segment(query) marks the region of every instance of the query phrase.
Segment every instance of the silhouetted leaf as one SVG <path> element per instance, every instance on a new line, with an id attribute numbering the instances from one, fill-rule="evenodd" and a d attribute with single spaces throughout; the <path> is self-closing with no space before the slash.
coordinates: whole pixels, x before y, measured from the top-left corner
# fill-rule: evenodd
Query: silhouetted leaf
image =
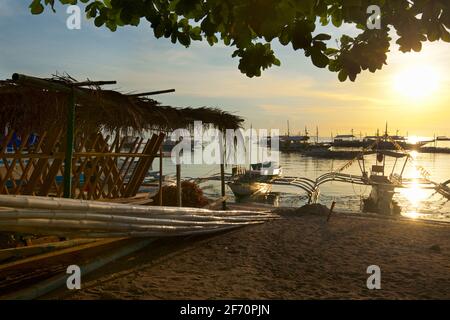
<path id="1" fill-rule="evenodd" d="M 249 77 L 260 76 L 263 69 L 280 64 L 269 44 L 275 40 L 286 46 L 290 44 L 294 50 L 302 49 L 305 56 L 311 58 L 313 64 L 321 68 L 327 67 L 332 72 L 339 72 L 338 80 L 349 78 L 353 82 L 362 69 L 374 72 L 382 68 L 386 61 L 390 45 L 389 32 L 396 32 L 398 36 L 397 43 L 401 52 L 420 51 L 425 41 L 442 41 L 450 42 L 450 10 L 444 0 L 401 0 L 395 1 L 377 0 L 372 3 L 380 6 L 382 21 L 387 21 L 389 26 L 383 25 L 381 30 L 367 30 L 366 23 L 368 16 L 365 10 L 368 1 L 356 0 L 268 0 L 261 1 L 245 0 L 79 0 L 29 0 L 31 14 L 41 14 L 46 6 L 54 10 L 55 1 L 59 1 L 63 5 L 86 3 L 86 15 L 98 27 L 105 26 L 114 32 L 119 26 L 138 25 L 143 17 L 147 20 L 156 38 L 164 37 L 187 48 L 192 41 L 205 39 L 211 46 L 219 42 L 236 49 L 232 56 L 239 58 L 239 69 Z M 338 43 L 338 49 L 326 47 L 333 43 L 331 35 L 322 33 L 312 36 L 317 24 L 327 25 L 331 21 L 335 27 L 340 28 L 344 22 L 355 25 L 361 32 L 356 35 L 345 30 Z"/>

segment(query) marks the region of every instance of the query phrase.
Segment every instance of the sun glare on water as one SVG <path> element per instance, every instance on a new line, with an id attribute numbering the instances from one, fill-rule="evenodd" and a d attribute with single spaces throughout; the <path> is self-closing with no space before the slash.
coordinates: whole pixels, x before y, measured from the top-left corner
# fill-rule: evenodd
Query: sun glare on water
<path id="1" fill-rule="evenodd" d="M 404 216 L 414 219 L 418 219 L 421 215 L 418 211 L 423 201 L 425 201 L 429 195 L 427 191 L 422 188 L 419 181 L 421 175 L 417 167 L 413 167 L 412 171 L 410 174 L 410 178 L 412 178 L 412 181 L 408 187 L 400 190 L 400 194 L 405 198 L 406 198 L 409 203 L 409 207 L 407 212 L 401 214 Z M 417 152 L 413 150 L 410 154 L 414 162 L 417 157 Z"/>
<path id="2" fill-rule="evenodd" d="M 439 74 L 437 70 L 429 66 L 413 66 L 399 72 L 394 78 L 394 86 L 397 92 L 406 97 L 411 99 L 415 99 L 426 98 L 431 96 L 439 89 L 440 78 Z"/>

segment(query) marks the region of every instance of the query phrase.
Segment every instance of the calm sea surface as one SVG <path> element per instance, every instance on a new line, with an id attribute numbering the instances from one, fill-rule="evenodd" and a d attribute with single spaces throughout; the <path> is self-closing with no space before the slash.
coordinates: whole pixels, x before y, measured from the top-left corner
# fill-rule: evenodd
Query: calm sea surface
<path id="1" fill-rule="evenodd" d="M 425 190 L 414 184 L 411 188 L 403 189 L 397 189 L 394 198 L 402 208 L 402 215 L 414 219 L 430 219 L 450 222 L 450 201 L 431 190 Z M 344 165 L 349 160 L 332 160 L 307 157 L 297 153 L 280 153 L 280 164 L 283 169 L 283 175 L 288 176 L 308 177 L 314 180 L 321 175 L 337 169 Z M 336 210 L 344 212 L 361 212 L 361 199 L 367 197 L 370 191 L 370 187 L 338 182 L 331 182 L 321 186 L 320 203 L 329 205 L 336 200 Z M 443 182 L 450 179 L 450 154 L 432 154 L 412 152 L 413 161 L 407 164 L 403 178 L 420 178 L 421 176 L 416 166 L 424 167 L 428 172 L 432 181 Z M 296 187 L 274 185 L 269 202 L 279 206 L 299 207 L 306 203 L 307 199 L 305 192 Z M 220 172 L 219 165 L 182 165 L 182 177 L 204 177 Z M 201 184 L 201 185 L 207 195 L 218 198 L 220 194 L 220 181 L 209 181 Z M 164 158 L 163 163 L 164 175 L 175 175 L 175 168 L 170 158 Z M 360 175 L 361 171 L 356 161 L 354 164 L 343 172 L 351 174 Z M 375 156 L 366 156 L 366 166 L 368 167 L 375 163 Z M 386 168 L 389 173 L 394 163 L 394 159 L 387 159 Z M 399 158 L 396 172 L 400 172 L 404 160 Z M 438 146 L 443 147 L 450 147 L 450 143 L 440 142 Z M 231 191 L 227 186 L 227 194 L 231 196 L 231 201 L 235 201 Z M 157 159 L 152 170 L 159 170 Z M 231 174 L 231 166 L 225 170 Z"/>

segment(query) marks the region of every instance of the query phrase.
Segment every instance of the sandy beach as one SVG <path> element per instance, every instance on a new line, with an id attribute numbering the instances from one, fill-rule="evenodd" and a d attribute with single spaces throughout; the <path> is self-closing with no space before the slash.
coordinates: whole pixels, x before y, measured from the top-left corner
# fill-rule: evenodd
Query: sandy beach
<path id="1" fill-rule="evenodd" d="M 281 219 L 261 225 L 244 228 L 223 234 L 203 238 L 160 240 L 145 249 L 82 278 L 82 289 L 76 292 L 58 291 L 47 297 L 51 299 L 347 299 L 450 299 L 450 225 L 420 221 L 397 220 L 372 217 L 360 217 L 335 214 L 327 224 L 325 215 L 301 214 L 284 214 Z M 378 265 L 381 269 L 381 290 L 369 290 L 366 286 L 368 265 Z"/>

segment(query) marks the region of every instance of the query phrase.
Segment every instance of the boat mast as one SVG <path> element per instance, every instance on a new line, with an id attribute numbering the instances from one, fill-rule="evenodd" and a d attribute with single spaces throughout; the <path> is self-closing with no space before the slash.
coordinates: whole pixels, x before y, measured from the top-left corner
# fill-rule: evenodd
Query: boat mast
<path id="1" fill-rule="evenodd" d="M 320 143 L 319 142 L 319 130 L 317 125 L 316 127 L 316 144 Z"/>
<path id="2" fill-rule="evenodd" d="M 386 120 L 385 131 L 385 141 L 387 141 L 388 133 L 388 123 Z"/>
<path id="3" fill-rule="evenodd" d="M 251 123 L 250 130 L 250 135 L 249 152 L 249 170 L 251 171 L 252 167 L 251 169 L 252 151 L 253 146 L 252 133 L 252 125 Z"/>

